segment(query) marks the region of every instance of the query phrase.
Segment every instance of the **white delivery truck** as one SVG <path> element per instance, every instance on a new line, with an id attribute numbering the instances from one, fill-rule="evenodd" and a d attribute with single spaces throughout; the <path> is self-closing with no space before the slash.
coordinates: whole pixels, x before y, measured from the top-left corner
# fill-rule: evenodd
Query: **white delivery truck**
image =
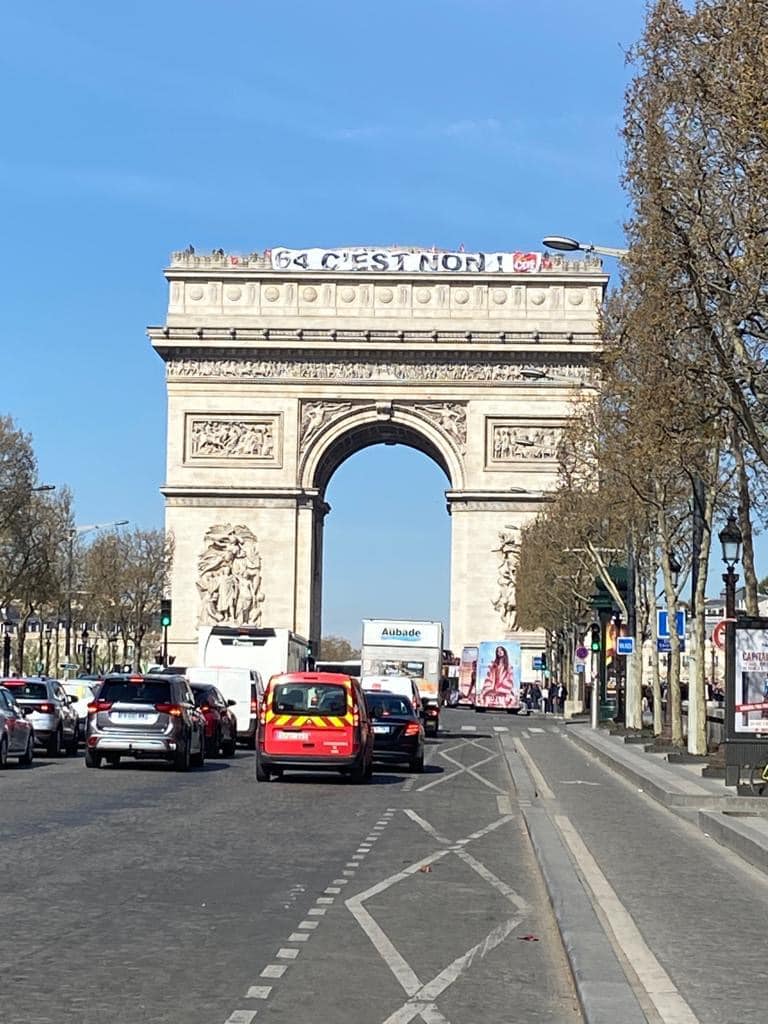
<path id="1" fill-rule="evenodd" d="M 216 686 L 225 698 L 236 702 L 233 709 L 238 725 L 238 739 L 252 748 L 255 744 L 259 705 L 266 685 L 273 675 L 285 672 L 304 671 L 309 655 L 308 641 L 289 630 L 249 626 L 217 626 L 200 626 L 198 637 L 198 665 L 186 671 L 191 682 L 209 683 Z"/>
<path id="2" fill-rule="evenodd" d="M 421 697 L 425 725 L 437 733 L 439 710 L 439 686 L 442 667 L 443 633 L 442 623 L 435 621 L 364 619 L 361 655 L 361 676 L 364 690 L 366 677 L 407 676 L 415 681 Z"/>

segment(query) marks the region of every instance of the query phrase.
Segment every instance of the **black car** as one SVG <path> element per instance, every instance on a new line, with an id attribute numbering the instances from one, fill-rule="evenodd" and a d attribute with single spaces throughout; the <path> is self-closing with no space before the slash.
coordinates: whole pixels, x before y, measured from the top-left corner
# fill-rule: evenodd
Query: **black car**
<path id="1" fill-rule="evenodd" d="M 420 717 L 407 698 L 382 691 L 366 693 L 374 738 L 373 760 L 377 762 L 400 763 L 407 763 L 412 771 L 422 772 L 424 768 L 424 727 Z"/>

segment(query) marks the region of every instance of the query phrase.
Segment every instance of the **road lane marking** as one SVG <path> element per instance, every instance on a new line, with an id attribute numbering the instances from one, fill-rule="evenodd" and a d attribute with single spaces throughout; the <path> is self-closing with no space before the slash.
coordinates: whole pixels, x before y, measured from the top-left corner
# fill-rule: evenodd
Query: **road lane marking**
<path id="1" fill-rule="evenodd" d="M 521 732 L 522 738 L 526 739 L 530 738 L 529 733 L 525 728 Z"/>
<path id="2" fill-rule="evenodd" d="M 280 959 L 284 959 L 293 960 L 297 958 L 299 953 L 298 949 L 283 947 L 278 950 L 276 956 Z"/>
<path id="3" fill-rule="evenodd" d="M 342 891 L 338 886 L 329 886 L 323 891 L 327 894 L 338 894 Z"/>
<path id="4" fill-rule="evenodd" d="M 251 1024 L 257 1015 L 258 1010 L 235 1010 L 227 1019 L 226 1024 Z"/>
<path id="5" fill-rule="evenodd" d="M 308 933 L 304 932 L 294 932 L 288 937 L 288 941 L 293 942 L 306 942 L 310 937 Z"/>
<path id="6" fill-rule="evenodd" d="M 470 766 L 464 766 L 458 761 L 447 754 L 443 754 L 446 760 L 460 768 L 464 772 L 498 793 L 503 791 L 496 785 L 475 772 L 476 768 L 480 767 L 499 756 L 498 753 L 492 753 L 490 756 Z"/>
<path id="7" fill-rule="evenodd" d="M 304 920 L 300 923 L 298 927 L 302 929 L 311 930 L 315 930 L 318 926 L 319 922 L 315 921 Z"/>
<path id="8" fill-rule="evenodd" d="M 327 908 L 321 907 L 313 907 L 308 910 L 308 915 L 313 916 L 324 916 L 327 912 Z"/>
<path id="9" fill-rule="evenodd" d="M 497 733 L 507 732 L 509 731 L 508 727 L 495 726 L 494 728 L 493 726 L 493 731 Z"/>
<path id="10" fill-rule="evenodd" d="M 348 884 L 349 879 L 345 878 L 338 878 L 333 880 L 333 884 L 338 886 L 342 886 Z"/>
<path id="11" fill-rule="evenodd" d="M 600 783 L 586 780 L 576 779 L 578 780 L 560 780 L 560 784 L 565 785 L 583 785 L 595 787 L 599 787 L 601 785 Z"/>
<path id="12" fill-rule="evenodd" d="M 509 796 L 504 795 L 500 795 L 496 797 L 499 813 L 504 814 L 512 814 L 512 805 Z"/>
<path id="13" fill-rule="evenodd" d="M 543 799 L 554 800 L 555 796 L 535 762 L 522 743 L 518 740 L 516 744 L 516 748 L 526 766 L 538 793 Z"/>
<path id="14" fill-rule="evenodd" d="M 535 734 L 540 734 L 544 733 L 545 730 L 543 728 L 535 727 L 530 727 L 530 733 Z"/>
<path id="15" fill-rule="evenodd" d="M 421 817 L 413 809 L 406 809 L 405 814 L 414 821 L 437 841 L 443 844 L 449 844 L 450 840 L 438 833 L 431 824 Z"/>
<path id="16" fill-rule="evenodd" d="M 261 975 L 262 977 L 275 978 L 281 978 L 287 969 L 287 965 L 275 964 L 269 964 L 262 970 Z"/>
<path id="17" fill-rule="evenodd" d="M 246 998 L 267 999 L 272 991 L 272 986 L 251 986 L 247 991 Z"/>
<path id="18" fill-rule="evenodd" d="M 461 725 L 461 732 L 476 732 L 478 727 L 474 725 Z"/>
<path id="19" fill-rule="evenodd" d="M 698 1019 L 644 940 L 633 919 L 621 902 L 586 845 L 568 818 L 557 814 L 555 821 L 603 913 L 618 944 L 665 1024 L 700 1024 Z"/>
<path id="20" fill-rule="evenodd" d="M 465 773 L 470 775 L 498 793 L 502 792 L 500 788 L 477 774 L 475 770 L 499 756 L 498 751 L 491 751 L 475 740 L 465 739 L 456 745 L 440 751 L 438 755 L 457 767 L 456 771 L 445 773 L 436 779 L 419 787 L 415 792 L 423 792 L 458 776 Z M 468 767 L 449 755 L 467 746 L 473 746 L 490 755 Z"/>

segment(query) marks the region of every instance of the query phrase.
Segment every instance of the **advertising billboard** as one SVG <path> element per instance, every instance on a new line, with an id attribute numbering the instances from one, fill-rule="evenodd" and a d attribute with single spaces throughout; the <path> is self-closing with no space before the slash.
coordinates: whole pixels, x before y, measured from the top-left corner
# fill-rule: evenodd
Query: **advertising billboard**
<path id="1" fill-rule="evenodd" d="M 768 734 L 768 628 L 744 628 L 738 627 L 735 632 L 734 698 L 732 728 L 734 733 L 743 735 L 762 733 Z"/>
<path id="2" fill-rule="evenodd" d="M 399 620 L 365 619 L 363 623 L 363 634 L 362 641 L 364 646 L 382 646 L 431 648 L 442 649 L 442 623 L 434 621 L 417 621 Z"/>
<path id="3" fill-rule="evenodd" d="M 483 708 L 495 708 L 505 710 L 513 710 L 520 707 L 521 657 L 521 648 L 519 643 L 506 641 L 480 643 L 478 650 L 477 675 L 475 706 Z"/>
<path id="4" fill-rule="evenodd" d="M 458 680 L 458 697 L 459 703 L 474 704 L 478 655 L 478 646 L 467 646 L 462 649 Z"/>

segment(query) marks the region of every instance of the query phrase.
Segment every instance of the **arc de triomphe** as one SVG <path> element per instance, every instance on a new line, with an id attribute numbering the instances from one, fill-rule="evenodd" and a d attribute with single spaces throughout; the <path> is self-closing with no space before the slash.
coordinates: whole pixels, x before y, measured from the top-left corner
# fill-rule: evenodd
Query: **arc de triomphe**
<path id="1" fill-rule="evenodd" d="M 591 378 L 599 342 L 597 312 L 608 279 L 596 257 L 572 260 L 533 253 L 457 253 L 404 249 L 275 250 L 248 255 L 198 254 L 191 249 L 173 254 L 166 276 L 171 287 L 166 324 L 148 329 L 152 343 L 166 364 L 168 397 L 166 524 L 174 539 L 172 651 L 183 664 L 194 658 L 198 624 L 219 622 L 291 628 L 316 643 L 320 636 L 325 490 L 336 468 L 351 454 L 376 443 L 404 443 L 429 455 L 445 471 L 451 526 L 450 647 L 509 637 L 538 648 L 541 638 L 516 631 L 514 577 L 520 527 L 539 510 L 555 483 L 557 437 L 576 397 Z M 399 614 L 399 610 L 360 608 L 360 615 Z"/>

